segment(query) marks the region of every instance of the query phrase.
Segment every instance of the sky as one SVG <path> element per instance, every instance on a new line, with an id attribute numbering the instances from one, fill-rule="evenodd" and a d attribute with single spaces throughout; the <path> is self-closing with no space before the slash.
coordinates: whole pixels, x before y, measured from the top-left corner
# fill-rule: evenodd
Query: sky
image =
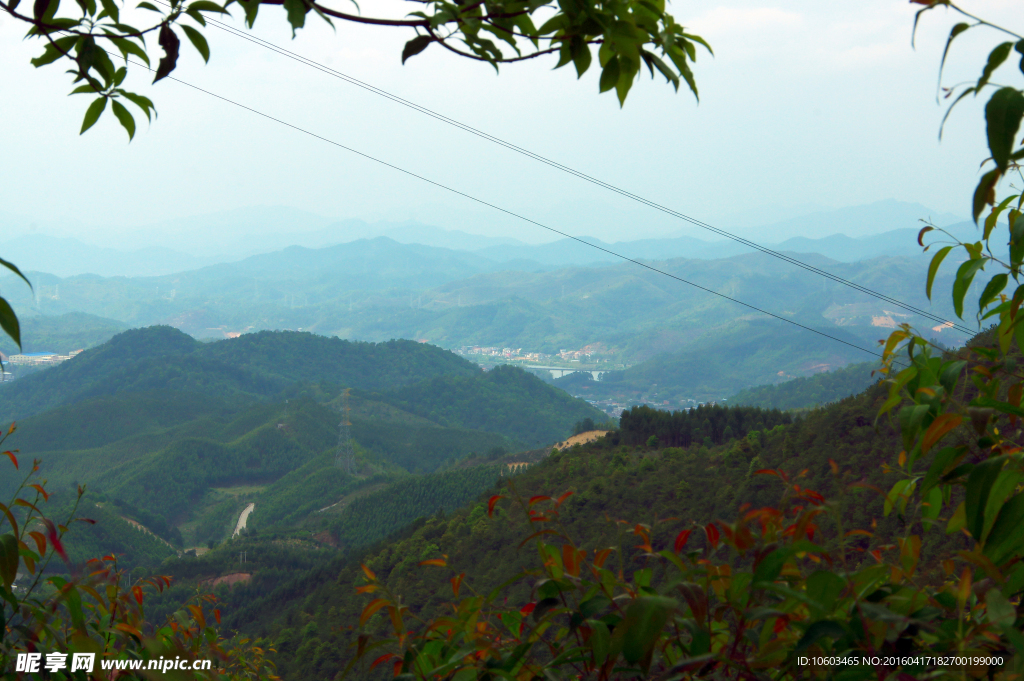
<path id="1" fill-rule="evenodd" d="M 700 54 L 694 69 L 701 94 L 699 105 L 691 94 L 643 76 L 621 109 L 612 93 L 598 95 L 596 69 L 577 82 L 574 72 L 540 59 L 495 70 L 432 47 L 403 66 L 399 55 L 410 30 L 342 24 L 334 30 L 313 18 L 293 41 L 280 8 L 263 7 L 253 33 L 339 71 L 698 219 L 725 226 L 889 199 L 923 204 L 933 211 L 966 216 L 980 161 L 985 155 L 981 102 L 969 102 L 952 115 L 941 144 L 936 135 L 945 106 L 936 102 L 937 70 L 944 40 L 956 17 L 943 9 L 924 16 L 912 49 L 913 6 L 902 0 L 860 0 L 853 2 L 734 0 L 669 5 L 677 20 L 712 43 L 716 56 Z M 154 99 L 160 115 L 151 126 L 143 121 L 133 143 L 110 115 L 82 137 L 77 134 L 88 99 L 66 96 L 72 86 L 62 67 L 33 68 L 28 62 L 40 49 L 9 16 L 0 16 L 0 118 L 6 125 L 0 144 L 0 213 L 19 218 L 7 223 L 107 246 L 126 247 L 172 221 L 228 211 L 289 207 L 327 218 L 399 222 L 411 219 L 446 228 L 531 241 L 551 240 L 549 232 L 172 81 L 152 85 L 138 68 L 125 85 Z M 186 43 L 174 77 L 566 233 L 592 235 L 610 241 L 683 233 L 704 236 L 697 230 L 218 30 L 208 29 L 212 58 L 207 66 Z M 997 34 L 970 31 L 953 47 L 946 83 L 975 78 Z M 1012 25 L 1020 0 L 980 0 L 964 6 L 987 19 Z M 360 3 L 365 15 L 400 16 L 408 9 L 399 2 Z M 278 226 L 281 231 L 308 229 L 301 216 Z"/>

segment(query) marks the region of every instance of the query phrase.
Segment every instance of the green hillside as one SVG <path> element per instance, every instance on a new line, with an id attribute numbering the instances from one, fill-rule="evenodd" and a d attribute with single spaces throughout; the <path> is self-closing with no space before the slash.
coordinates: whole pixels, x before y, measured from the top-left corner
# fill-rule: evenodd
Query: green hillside
<path id="1" fill-rule="evenodd" d="M 573 491 L 563 510 L 561 521 L 584 549 L 615 545 L 623 540 L 617 519 L 657 526 L 655 551 L 669 543 L 681 527 L 734 517 L 741 504 L 775 504 L 783 487 L 773 477 L 752 475 L 755 469 L 778 467 L 794 473 L 808 470 L 801 484 L 830 496 L 837 492 L 827 460 L 835 459 L 843 470 L 866 483 L 887 487 L 882 465 L 890 460 L 897 434 L 887 425 L 872 427 L 879 390 L 873 390 L 807 414 L 788 424 L 778 412 L 715 408 L 713 420 L 736 426 L 738 437 L 710 447 L 697 441 L 686 447 L 651 447 L 626 443 L 647 441 L 652 434 L 667 440 L 688 426 L 685 415 L 661 425 L 641 416 L 653 409 L 624 414 L 622 430 L 594 444 L 555 454 L 515 478 L 516 492 L 524 497 Z M 359 563 L 365 563 L 421 617 L 436 616 L 451 592 L 448 575 L 465 571 L 467 587 L 484 593 L 535 562 L 532 550 L 515 548 L 532 530 L 517 511 L 502 501 L 494 518 L 488 518 L 483 496 L 453 512 L 420 509 L 422 518 L 386 542 L 361 552 L 346 553 L 291 579 L 261 577 L 258 566 L 252 583 L 222 594 L 225 619 L 247 634 L 272 636 L 277 643 L 279 668 L 285 679 L 328 678 L 344 665 L 360 614 L 368 598 L 354 593 L 363 580 Z M 868 547 L 887 542 L 901 527 L 897 517 L 882 518 L 881 499 L 866 491 L 840 500 L 848 527 L 868 527 L 877 519 L 876 536 L 863 542 Z M 351 503 L 354 512 L 364 503 L 368 511 L 349 515 L 350 521 L 398 512 L 413 491 L 399 496 L 397 486 Z M 447 554 L 450 570 L 432 570 L 418 566 L 419 561 Z M 531 583 L 527 580 L 514 585 L 509 597 L 530 601 Z M 256 536 L 230 549 L 252 546 L 255 552 L 265 541 Z M 943 538 L 937 533 L 928 537 L 924 552 L 932 551 Z M 358 678 L 379 678 L 364 668 L 355 672 Z M 372 621 L 370 631 L 382 631 L 384 623 Z M 212 557 L 208 567 L 214 575 L 218 559 Z M 344 522 L 332 531 L 346 532 Z"/>
<path id="2" fill-rule="evenodd" d="M 51 369 L 17 380 L 0 393 L 0 419 L 19 418 L 51 408 L 98 396 L 159 390 L 198 393 L 229 400 L 264 398 L 277 395 L 295 382 L 325 382 L 377 391 L 443 375 L 471 375 L 479 370 L 472 364 L 440 348 L 408 341 L 391 341 L 384 343 L 359 343 L 298 332 L 261 332 L 206 345 L 171 327 L 159 326 L 125 331 L 105 343 Z"/>
<path id="3" fill-rule="evenodd" d="M 684 349 L 663 353 L 623 371 L 609 371 L 591 389 L 598 394 L 622 394 L 640 398 L 667 400 L 676 405 L 681 398 L 700 401 L 721 400 L 748 386 L 772 382 L 784 376 L 799 376 L 862 361 L 871 355 L 850 345 L 871 349 L 874 344 L 839 327 L 817 327 L 829 335 L 851 344 L 847 345 L 819 334 L 774 320 L 746 320 L 707 330 Z"/>
<path id="4" fill-rule="evenodd" d="M 69 312 L 57 315 L 27 315 L 20 318 L 22 343 L 21 352 L 29 353 L 50 351 L 60 354 L 67 354 L 74 350 L 91 348 L 107 341 L 115 335 L 124 331 L 128 325 L 123 322 L 80 312 Z M 6 335 L 0 335 L 0 352 L 6 355 L 11 355 L 19 352 L 18 346 Z"/>
<path id="5" fill-rule="evenodd" d="M 499 366 L 487 372 L 478 372 L 470 377 L 446 376 L 403 387 L 383 394 L 382 399 L 405 410 L 448 426 L 501 433 L 532 446 L 552 443 L 564 437 L 576 422 L 588 417 L 603 422 L 606 417 L 602 412 L 548 384 L 529 372 L 510 366 Z"/>
<path id="6" fill-rule="evenodd" d="M 354 343 L 307 334 L 266 332 L 213 344 L 202 344 L 167 326 L 128 331 L 64 364 L 21 380 L 3 395 L 11 405 L 21 400 L 58 406 L 21 418 L 13 441 L 23 457 L 40 458 L 57 503 L 65 503 L 80 484 L 87 488 L 86 503 L 112 507 L 178 548 L 221 542 L 230 537 L 241 510 L 255 503 L 251 532 L 269 529 L 287 534 L 328 530 L 353 500 L 400 484 L 406 506 L 392 514 L 376 510 L 341 533 L 349 546 L 381 539 L 421 514 L 455 506 L 494 482 L 496 458 L 538 438 L 546 446 L 569 435 L 575 423 L 596 413 L 590 406 L 515 368 L 487 372 L 443 350 L 414 342 Z M 307 381 L 333 371 L 356 384 L 348 401 L 355 458 L 351 468 L 334 465 L 344 398 L 338 383 Z M 98 519 L 95 539 L 88 530 L 77 530 L 82 545 L 110 547 L 125 522 L 108 515 Z M 127 538 L 120 549 L 135 564 L 155 564 L 162 555 Z M 10 493 L 18 481 L 13 477 L 0 479 L 0 493 Z M 421 475 L 443 470 L 447 476 L 420 483 Z"/>
<path id="7" fill-rule="evenodd" d="M 742 390 L 728 400 L 730 404 L 748 405 L 770 409 L 798 409 L 812 407 L 838 401 L 857 394 L 874 382 L 880 380 L 878 375 L 871 374 L 879 365 L 874 362 L 864 362 L 806 377 L 797 378 L 776 384 L 759 386 Z"/>

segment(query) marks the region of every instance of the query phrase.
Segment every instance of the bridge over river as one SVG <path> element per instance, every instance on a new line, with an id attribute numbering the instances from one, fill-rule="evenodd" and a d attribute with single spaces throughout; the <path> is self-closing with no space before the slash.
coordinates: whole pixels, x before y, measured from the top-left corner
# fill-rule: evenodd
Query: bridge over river
<path id="1" fill-rule="evenodd" d="M 530 370 L 545 370 L 551 373 L 552 378 L 559 378 L 567 374 L 582 372 L 590 373 L 595 381 L 600 380 L 600 375 L 608 370 L 589 370 L 585 369 L 561 367 L 541 366 L 530 364 L 519 364 L 522 368 Z"/>

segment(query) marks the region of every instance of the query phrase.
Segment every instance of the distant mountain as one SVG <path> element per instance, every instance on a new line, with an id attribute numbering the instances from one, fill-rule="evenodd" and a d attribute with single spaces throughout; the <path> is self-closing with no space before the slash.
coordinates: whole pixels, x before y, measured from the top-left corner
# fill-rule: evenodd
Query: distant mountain
<path id="1" fill-rule="evenodd" d="M 800 409 L 826 405 L 859 394 L 869 386 L 881 380 L 880 375 L 872 375 L 873 371 L 879 367 L 878 362 L 864 362 L 849 365 L 840 369 L 815 374 L 811 376 L 792 379 L 781 383 L 764 385 L 745 389 L 728 399 L 729 405 L 742 405 L 758 407 L 766 409 Z"/>
<path id="2" fill-rule="evenodd" d="M 90 348 L 105 342 L 129 327 L 122 322 L 79 312 L 71 312 L 54 316 L 40 315 L 27 315 L 20 318 L 22 345 L 21 351 L 27 353 L 47 351 L 66 354 L 73 350 Z M 19 352 L 18 346 L 5 334 L 0 336 L 0 352 L 9 355 Z"/>
<path id="3" fill-rule="evenodd" d="M 774 320 L 746 320 L 710 330 L 678 351 L 661 353 L 624 371 L 607 372 L 590 392 L 631 395 L 636 399 L 658 403 L 665 402 L 674 409 L 685 405 L 682 400 L 710 401 L 723 399 L 748 386 L 770 383 L 840 368 L 853 362 L 862 362 L 871 355 L 853 346 L 873 350 L 873 344 L 861 335 L 842 328 L 818 325 L 818 329 L 832 338 Z"/>
<path id="4" fill-rule="evenodd" d="M 841 262 L 851 262 L 884 256 L 912 256 L 920 254 L 921 248 L 916 243 L 916 232 L 923 226 L 919 220 L 931 216 L 939 226 L 951 226 L 962 232 L 967 225 L 958 217 L 947 214 L 936 214 L 920 204 L 884 201 L 869 205 L 809 213 L 783 221 L 751 228 L 735 228 L 727 230 L 760 246 L 777 251 L 805 254 L 816 253 Z M 564 239 L 545 244 L 490 247 L 477 250 L 478 254 L 493 260 L 531 260 L 550 265 L 564 266 L 623 262 L 621 257 L 646 260 L 662 260 L 674 258 L 717 259 L 754 252 L 754 248 L 730 239 L 722 239 L 714 231 L 704 231 L 706 239 L 692 236 L 693 227 L 688 227 L 685 235 L 609 243 L 593 237 L 582 236 L 580 240 Z"/>
<path id="5" fill-rule="evenodd" d="M 811 213 L 745 231 L 742 235 L 756 242 L 778 243 L 795 237 L 820 238 L 835 234 L 844 234 L 854 238 L 860 238 L 900 229 L 918 229 L 922 226 L 921 219 L 931 219 L 938 227 L 963 222 L 963 217 L 945 213 L 939 213 L 920 204 L 889 199 L 869 204 Z"/>
<path id="6" fill-rule="evenodd" d="M 200 257 L 159 246 L 130 250 L 94 246 L 72 238 L 63 238 L 34 234 L 22 236 L 0 243 L 0 253 L 4 259 L 15 263 L 23 271 L 40 271 L 64 277 L 82 274 L 94 274 L 102 276 L 155 276 L 197 268 L 219 261 L 215 258 Z"/>

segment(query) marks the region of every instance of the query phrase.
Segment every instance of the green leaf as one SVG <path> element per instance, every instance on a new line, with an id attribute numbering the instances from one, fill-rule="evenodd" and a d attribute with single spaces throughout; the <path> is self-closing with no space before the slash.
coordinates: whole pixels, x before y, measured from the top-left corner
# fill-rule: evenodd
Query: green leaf
<path id="1" fill-rule="evenodd" d="M 260 4 L 260 0 L 238 0 L 239 4 L 243 7 L 246 17 L 246 23 L 249 28 L 253 27 L 257 16 Z"/>
<path id="2" fill-rule="evenodd" d="M 985 523 L 985 510 L 990 492 L 1001 472 L 1006 461 L 1006 457 L 993 457 L 980 463 L 971 471 L 966 485 L 965 502 L 965 517 L 967 530 L 980 544 L 982 540 Z"/>
<path id="3" fill-rule="evenodd" d="M 953 468 L 966 456 L 968 449 L 962 445 L 958 447 L 947 447 L 940 450 L 936 455 L 924 478 L 921 489 L 922 494 L 928 493 L 940 480 L 947 472 Z"/>
<path id="4" fill-rule="evenodd" d="M 611 635 L 606 624 L 599 620 L 588 620 L 587 623 L 592 632 L 589 642 L 590 647 L 593 652 L 596 664 L 601 665 L 606 661 L 609 653 Z"/>
<path id="5" fill-rule="evenodd" d="M 1013 43 L 1009 42 L 1004 42 L 993 49 L 990 53 L 982 74 L 975 88 L 979 91 L 988 83 L 993 73 L 1008 57 L 1013 47 Z"/>
<path id="6" fill-rule="evenodd" d="M 959 531 L 965 526 L 966 520 L 965 503 L 961 502 L 955 510 L 947 525 L 946 532 L 948 535 Z"/>
<path id="7" fill-rule="evenodd" d="M 151 100 L 150 100 L 144 96 L 121 90 L 120 89 L 119 94 L 130 101 L 143 110 L 147 117 L 147 119 L 151 121 L 151 111 L 155 114 L 155 107 Z"/>
<path id="8" fill-rule="evenodd" d="M 0 577 L 3 581 L 5 587 L 9 590 L 15 579 L 16 579 L 19 562 L 19 548 L 17 539 L 11 532 L 0 536 Z"/>
<path id="9" fill-rule="evenodd" d="M 956 276 L 953 287 L 953 296 L 954 310 L 957 316 L 962 319 L 963 309 L 963 301 L 976 273 L 984 268 L 987 261 L 983 258 L 966 261 L 959 267 Z"/>
<path id="10" fill-rule="evenodd" d="M 32 285 L 26 277 L 20 270 L 17 266 L 10 262 L 0 258 L 0 266 L 9 270 L 15 274 L 27 284 L 32 288 Z"/>
<path id="11" fill-rule="evenodd" d="M 1024 475 L 1019 472 L 1007 469 L 1000 474 L 990 490 L 984 509 L 984 524 L 982 530 L 981 540 L 983 544 L 1005 502 L 1017 488 L 1018 484 L 1024 479 Z"/>
<path id="12" fill-rule="evenodd" d="M 305 17 L 309 10 L 309 7 L 304 0 L 283 0 L 283 5 L 287 13 L 287 17 L 292 29 L 292 34 L 294 39 L 297 30 L 303 28 L 305 23 Z"/>
<path id="13" fill-rule="evenodd" d="M 108 35 L 108 39 L 121 51 L 123 57 L 127 60 L 127 56 L 131 54 L 143 60 L 147 66 L 150 66 L 150 61 L 148 55 L 142 47 L 132 40 Z"/>
<path id="14" fill-rule="evenodd" d="M 229 13 L 222 6 L 210 0 L 195 0 L 188 5 L 188 11 L 211 12 L 224 14 Z"/>
<path id="15" fill-rule="evenodd" d="M 573 62 L 579 78 L 588 70 L 592 62 L 592 56 L 589 45 L 584 42 L 580 47 L 574 47 L 573 54 Z"/>
<path id="16" fill-rule="evenodd" d="M 888 517 L 896 506 L 906 489 L 913 481 L 909 479 L 904 479 L 896 482 L 887 495 L 884 503 L 883 510 L 884 515 Z"/>
<path id="17" fill-rule="evenodd" d="M 754 571 L 753 583 L 756 584 L 763 582 L 773 582 L 777 578 L 790 554 L 792 552 L 787 549 L 777 549 L 761 559 Z"/>
<path id="18" fill-rule="evenodd" d="M 45 46 L 43 54 L 38 57 L 31 59 L 30 63 L 37 68 L 50 64 L 69 53 L 78 39 L 78 36 L 68 36 L 60 38 Z"/>
<path id="19" fill-rule="evenodd" d="M 210 56 L 210 50 L 207 41 L 201 32 L 194 28 L 180 23 L 180 28 L 183 30 L 190 41 L 204 59 L 204 62 L 208 63 Z"/>
<path id="20" fill-rule="evenodd" d="M 926 290 L 927 296 L 930 301 L 933 283 L 938 270 L 942 262 L 947 255 L 952 250 L 953 246 L 945 246 L 938 251 L 933 257 L 929 266 L 927 278 Z"/>
<path id="21" fill-rule="evenodd" d="M 126 108 L 116 100 L 112 100 L 111 103 L 113 113 L 128 133 L 130 142 L 133 139 L 136 128 L 134 118 Z"/>
<path id="22" fill-rule="evenodd" d="M 120 9 L 116 1 L 117 0 L 101 0 L 102 7 L 107 15 L 111 17 L 115 23 L 119 21 L 119 13 Z"/>
<path id="23" fill-rule="evenodd" d="M 808 628 L 797 644 L 795 651 L 798 652 L 803 650 L 812 645 L 822 638 L 827 637 L 837 640 L 846 635 L 846 631 L 836 622 L 826 620 L 823 620 L 812 623 Z"/>
<path id="24" fill-rule="evenodd" d="M 54 17 L 59 7 L 59 0 L 35 0 L 33 7 L 33 16 L 38 21 L 45 21 Z"/>
<path id="25" fill-rule="evenodd" d="M 969 24 L 961 22 L 953 26 L 946 43 L 940 63 L 939 79 L 941 83 L 942 72 L 951 44 L 956 37 L 970 28 Z"/>
<path id="26" fill-rule="evenodd" d="M 611 89 L 617 85 L 620 73 L 619 64 L 619 60 L 617 56 L 612 56 L 604 66 L 600 77 L 599 86 L 599 92 L 603 93 Z"/>
<path id="27" fill-rule="evenodd" d="M 943 365 L 939 375 L 939 381 L 947 393 L 952 393 L 956 386 L 960 376 L 968 362 L 960 360 L 948 362 Z"/>
<path id="28" fill-rule="evenodd" d="M 431 36 L 427 35 L 419 35 L 405 43 L 402 54 L 402 65 L 410 58 L 424 51 L 433 40 Z"/>
<path id="29" fill-rule="evenodd" d="M 649 665 L 654 648 L 671 612 L 678 606 L 674 599 L 659 597 L 638 597 L 629 605 L 622 621 L 616 626 L 613 636 L 614 648 L 620 647 L 624 659 L 631 664 L 640 662 L 646 669 Z"/>
<path id="30" fill-rule="evenodd" d="M 107 98 L 102 96 L 95 99 L 90 105 L 87 110 L 83 120 L 83 124 L 80 133 L 83 134 L 96 123 L 105 109 L 107 102 Z"/>
<path id="31" fill-rule="evenodd" d="M 986 105 L 985 112 L 989 148 L 993 159 L 999 169 L 1005 171 L 1008 167 L 1024 111 L 1024 93 L 1014 88 L 1004 87 L 996 91 Z"/>
<path id="32" fill-rule="evenodd" d="M 924 498 L 924 503 L 922 507 L 922 516 L 927 519 L 936 520 L 938 517 L 942 507 L 942 490 L 938 487 L 932 487 L 927 494 L 923 494 Z"/>
<path id="33" fill-rule="evenodd" d="M 985 287 L 982 294 L 979 299 L 979 321 L 982 312 L 987 306 L 1006 286 L 1009 276 L 1005 273 L 1001 273 L 994 276 Z"/>
<path id="34" fill-rule="evenodd" d="M 818 605 L 824 615 L 829 613 L 846 587 L 846 582 L 836 574 L 826 570 L 820 570 L 809 576 L 806 583 L 808 597 Z"/>
<path id="35" fill-rule="evenodd" d="M 158 43 L 163 49 L 164 55 L 160 60 L 153 83 L 155 83 L 166 77 L 175 69 L 180 47 L 180 41 L 174 32 L 167 23 L 161 25 L 158 37 Z"/>
<path id="36" fill-rule="evenodd" d="M 1019 530 L 1024 522 L 1024 491 L 1010 498 L 1007 502 L 1003 504 L 995 521 L 985 541 L 983 553 L 998 565 L 1004 562 L 1017 549 L 1024 543 L 1024 534 Z"/>
<path id="37" fill-rule="evenodd" d="M 972 215 L 976 225 L 985 205 L 994 203 L 995 185 L 999 180 L 1003 172 L 1000 168 L 996 168 L 983 175 L 976 188 L 973 199 L 972 208 Z"/>
<path id="38" fill-rule="evenodd" d="M 20 324 L 16 314 L 6 299 L 0 297 L 0 329 L 15 341 L 20 350 L 21 346 L 20 329 Z"/>
<path id="39" fill-rule="evenodd" d="M 998 626 L 1008 626 L 1013 624 L 1016 619 L 1016 609 L 1006 598 L 998 588 L 991 588 L 986 592 L 985 597 L 987 617 L 989 622 Z"/>

